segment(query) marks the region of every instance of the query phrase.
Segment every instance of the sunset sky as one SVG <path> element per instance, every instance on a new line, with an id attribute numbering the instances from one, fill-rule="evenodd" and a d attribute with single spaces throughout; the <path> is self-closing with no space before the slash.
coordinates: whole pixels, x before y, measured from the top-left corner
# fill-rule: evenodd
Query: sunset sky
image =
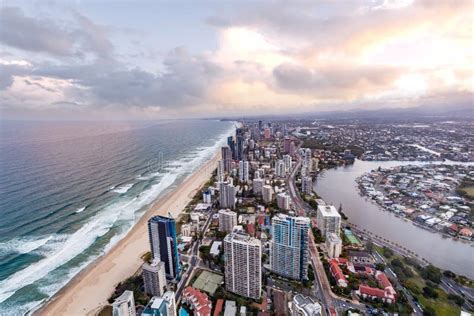
<path id="1" fill-rule="evenodd" d="M 0 114 L 3 118 L 22 119 L 146 119 L 297 113 L 318 111 L 402 107 L 435 104 L 448 107 L 454 104 L 472 102 L 474 86 L 473 73 L 473 1 L 324 1 L 320 2 L 206 1 L 34 1 L 2 0 L 0 4 Z"/>

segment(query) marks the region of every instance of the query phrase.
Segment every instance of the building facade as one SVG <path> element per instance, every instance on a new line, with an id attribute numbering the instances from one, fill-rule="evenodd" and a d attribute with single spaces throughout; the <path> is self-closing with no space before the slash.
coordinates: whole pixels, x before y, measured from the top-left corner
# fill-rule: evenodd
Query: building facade
<path id="1" fill-rule="evenodd" d="M 262 193 L 263 201 L 266 203 L 270 203 L 273 199 L 273 190 L 272 186 L 268 185 L 264 185 L 262 188 Z"/>
<path id="2" fill-rule="evenodd" d="M 174 279 L 179 277 L 181 269 L 180 265 L 176 232 L 176 224 L 173 218 L 162 216 L 154 216 L 148 220 L 148 231 L 151 250 L 153 258 L 164 262 L 165 266 L 165 270 L 167 278 Z"/>
<path id="3" fill-rule="evenodd" d="M 261 256 L 262 250 L 260 240 L 252 237 L 244 233 L 236 233 L 229 234 L 225 237 L 224 242 L 225 272 L 225 285 L 227 290 L 238 295 L 250 298 L 256 299 L 260 298 L 261 292 Z"/>
<path id="4" fill-rule="evenodd" d="M 161 296 L 164 294 L 166 287 L 166 277 L 165 266 L 164 262 L 160 261 L 157 259 L 153 259 L 152 263 L 144 263 L 142 267 L 142 275 L 144 282 L 144 287 L 145 293 L 154 296 Z"/>
<path id="5" fill-rule="evenodd" d="M 339 236 L 340 234 L 341 216 L 333 205 L 319 205 L 317 212 L 317 226 L 320 231 L 322 236 L 326 238 L 326 235 L 330 233 L 334 233 Z"/>
<path id="6" fill-rule="evenodd" d="M 326 247 L 329 259 L 330 258 L 337 258 L 340 256 L 342 249 L 342 241 L 340 237 L 337 234 L 333 233 L 330 233 L 326 234 Z"/>
<path id="7" fill-rule="evenodd" d="M 227 209 L 222 209 L 218 211 L 219 219 L 219 231 L 229 233 L 233 231 L 234 226 L 238 225 L 237 224 L 237 213 Z"/>
<path id="8" fill-rule="evenodd" d="M 236 190 L 233 184 L 225 182 L 221 182 L 219 185 L 220 193 L 219 198 L 220 206 L 223 208 L 231 208 L 231 209 L 235 208 L 235 200 Z"/>
<path id="9" fill-rule="evenodd" d="M 306 217 L 294 217 L 283 214 L 279 214 L 273 217 L 271 230 L 272 238 L 270 245 L 270 263 L 272 271 L 282 276 L 297 280 L 302 280 L 307 279 L 308 263 L 309 257 L 308 240 L 309 236 L 310 220 Z"/>
<path id="10" fill-rule="evenodd" d="M 136 316 L 136 312 L 134 299 L 134 295 L 133 291 L 126 290 L 128 291 L 125 291 L 117 298 L 115 300 L 112 304 L 112 315 L 115 316 Z"/>

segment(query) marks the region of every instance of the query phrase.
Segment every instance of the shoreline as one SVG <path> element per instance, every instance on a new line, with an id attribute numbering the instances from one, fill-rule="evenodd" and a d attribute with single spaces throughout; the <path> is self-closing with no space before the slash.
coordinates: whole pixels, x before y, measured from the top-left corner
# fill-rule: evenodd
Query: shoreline
<path id="1" fill-rule="evenodd" d="M 148 251 L 149 245 L 147 229 L 147 220 L 154 215 L 167 215 L 170 211 L 175 219 L 182 211 L 193 197 L 196 191 L 200 189 L 209 179 L 217 165 L 217 162 L 220 158 L 220 147 L 210 159 L 189 175 L 175 188 L 153 202 L 147 210 L 124 237 L 105 254 L 96 259 L 74 277 L 60 290 L 46 301 L 38 310 L 34 311 L 32 315 L 95 315 L 103 306 L 108 304 L 107 300 L 115 289 L 116 285 L 136 273 L 143 263 L 141 256 Z"/>

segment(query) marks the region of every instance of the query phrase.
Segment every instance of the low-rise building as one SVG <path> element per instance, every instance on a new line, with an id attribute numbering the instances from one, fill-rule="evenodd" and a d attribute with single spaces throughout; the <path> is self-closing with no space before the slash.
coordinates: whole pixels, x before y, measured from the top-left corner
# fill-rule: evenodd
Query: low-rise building
<path id="1" fill-rule="evenodd" d="M 298 294 L 293 297 L 290 308 L 292 316 L 316 316 L 321 315 L 321 305 L 315 301 L 310 297 L 303 296 L 302 294 Z"/>
<path id="2" fill-rule="evenodd" d="M 183 303 L 188 304 L 191 309 L 196 316 L 210 316 L 212 309 L 212 303 L 208 296 L 204 293 L 199 290 L 192 287 L 186 287 L 183 292 L 182 299 Z"/>

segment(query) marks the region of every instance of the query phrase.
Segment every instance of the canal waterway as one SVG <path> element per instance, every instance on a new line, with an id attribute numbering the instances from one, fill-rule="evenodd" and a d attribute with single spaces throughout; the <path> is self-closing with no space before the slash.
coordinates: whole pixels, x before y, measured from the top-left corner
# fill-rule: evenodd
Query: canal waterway
<path id="1" fill-rule="evenodd" d="M 423 162 L 377 161 L 366 161 L 356 160 L 354 164 L 324 171 L 318 177 L 314 189 L 328 203 L 334 204 L 337 208 L 342 203 L 344 212 L 348 217 L 350 222 L 357 225 L 359 229 L 365 229 L 376 235 L 380 236 L 400 245 L 416 253 L 419 257 L 423 258 L 434 265 L 474 279 L 474 247 L 471 242 L 443 237 L 439 232 L 432 232 L 414 225 L 411 221 L 396 216 L 391 212 L 382 210 L 379 206 L 359 194 L 356 178 L 379 167 L 388 168 L 403 165 L 422 165 L 427 163 Z M 442 164 L 463 164 L 449 161 Z"/>

